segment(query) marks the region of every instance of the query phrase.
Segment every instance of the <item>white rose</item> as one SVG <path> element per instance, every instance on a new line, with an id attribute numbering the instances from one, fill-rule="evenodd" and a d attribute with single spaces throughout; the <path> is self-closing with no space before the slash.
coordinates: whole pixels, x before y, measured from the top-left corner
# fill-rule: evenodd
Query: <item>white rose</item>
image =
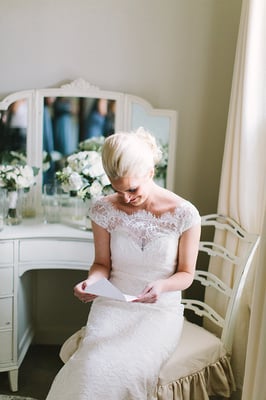
<path id="1" fill-rule="evenodd" d="M 83 152 L 85 153 L 85 157 L 88 163 L 91 164 L 97 162 L 101 156 L 95 151 L 86 151 L 88 152 Z"/>
<path id="2" fill-rule="evenodd" d="M 74 154 L 72 155 L 71 155 L 67 158 L 68 164 L 69 167 L 73 170 L 79 172 L 79 159 L 78 161 L 77 156 L 78 155 Z"/>
<path id="3" fill-rule="evenodd" d="M 102 186 L 99 182 L 95 180 L 90 187 L 90 193 L 92 197 L 97 197 L 101 195 L 102 193 Z"/>
<path id="4" fill-rule="evenodd" d="M 80 159 L 79 166 L 79 171 L 77 172 L 82 172 L 84 171 L 82 170 L 88 166 L 88 161 L 85 159 L 81 160 Z"/>
<path id="5" fill-rule="evenodd" d="M 86 175 L 90 175 L 92 178 L 101 176 L 102 175 L 105 173 L 103 168 L 101 159 L 99 158 L 96 162 L 87 169 L 88 170 L 88 174 Z"/>
<path id="6" fill-rule="evenodd" d="M 69 190 L 78 190 L 82 187 L 83 183 L 82 179 L 78 173 L 76 172 L 74 172 L 70 175 L 69 180 Z"/>
<path id="7" fill-rule="evenodd" d="M 19 177 L 18 181 L 22 188 L 27 188 L 33 186 L 35 182 L 35 179 L 32 167 L 26 166 L 21 169 L 21 171 L 22 177 Z"/>

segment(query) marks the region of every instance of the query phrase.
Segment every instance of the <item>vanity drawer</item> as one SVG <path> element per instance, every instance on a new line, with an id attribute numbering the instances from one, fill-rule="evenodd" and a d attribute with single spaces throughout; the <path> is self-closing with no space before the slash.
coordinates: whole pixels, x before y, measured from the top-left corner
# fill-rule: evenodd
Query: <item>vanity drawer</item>
<path id="1" fill-rule="evenodd" d="M 1 298 L 0 301 L 0 329 L 3 329 L 12 328 L 12 321 L 13 309 L 12 311 L 13 305 L 13 298 L 11 297 L 7 297 L 5 298 Z"/>
<path id="2" fill-rule="evenodd" d="M 7 295 L 9 295 L 13 293 L 13 267 L 1 267 L 0 270 L 0 296 Z"/>
<path id="3" fill-rule="evenodd" d="M 30 240 L 24 240 L 20 241 L 19 252 L 19 262 L 24 263 L 28 262 L 32 264 L 34 261 L 39 262 L 45 262 L 45 261 L 50 263 L 54 261 L 57 262 L 79 262 L 92 263 L 94 256 L 94 248 L 92 243 L 88 241 L 54 240 L 46 239 L 48 240 L 38 240 L 32 239 Z"/>
<path id="4" fill-rule="evenodd" d="M 13 361 L 13 357 L 12 340 L 12 331 L 2 331 L 4 332 L 0 332 L 0 365 L 3 363 L 5 363 Z"/>
<path id="5" fill-rule="evenodd" d="M 1 241 L 0 244 L 0 267 L 1 269 L 1 265 L 9 264 L 13 264 L 14 258 L 14 245 L 12 241 Z"/>

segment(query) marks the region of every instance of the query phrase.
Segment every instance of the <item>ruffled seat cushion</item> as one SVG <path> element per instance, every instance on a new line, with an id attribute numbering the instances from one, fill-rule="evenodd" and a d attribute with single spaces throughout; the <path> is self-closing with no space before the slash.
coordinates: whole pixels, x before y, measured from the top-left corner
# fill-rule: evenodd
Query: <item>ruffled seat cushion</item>
<path id="1" fill-rule="evenodd" d="M 219 338 L 201 327 L 185 320 L 184 327 L 180 341 L 176 349 L 170 358 L 161 369 L 158 382 L 158 400 L 189 400 L 193 399 L 202 400 L 208 400 L 210 395 L 219 395 L 225 397 L 230 397 L 231 393 L 235 390 L 235 385 L 229 357 Z"/>
<path id="2" fill-rule="evenodd" d="M 182 335 L 179 343 L 175 351 L 162 368 L 159 376 L 158 383 L 157 396 L 158 400 L 209 400 L 209 395 L 219 395 L 226 398 L 230 396 L 235 389 L 234 379 L 230 364 L 230 360 L 219 338 L 202 328 L 185 320 Z M 81 340 L 84 336 L 85 332 L 85 326 L 66 340 L 60 351 L 60 356 L 63 362 L 66 362 L 77 349 Z"/>

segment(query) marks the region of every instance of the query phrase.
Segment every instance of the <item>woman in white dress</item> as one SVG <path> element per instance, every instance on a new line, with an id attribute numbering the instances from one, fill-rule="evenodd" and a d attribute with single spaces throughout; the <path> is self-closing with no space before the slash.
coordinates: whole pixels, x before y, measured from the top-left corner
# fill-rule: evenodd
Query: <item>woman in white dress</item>
<path id="1" fill-rule="evenodd" d="M 200 235 L 200 217 L 196 208 L 189 202 L 170 191 L 157 185 L 153 179 L 154 169 L 162 155 L 153 136 L 141 129 L 133 133 L 116 133 L 105 140 L 102 153 L 103 165 L 115 192 L 96 201 L 90 211 L 95 245 L 95 258 L 87 279 L 74 287 L 74 295 L 83 302 L 93 301 L 84 336 L 78 348 L 58 373 L 46 400 L 156 400 L 156 386 L 160 368 L 176 347 L 182 330 L 183 320 L 183 308 L 181 304 L 181 291 L 189 287 L 193 280 Z M 125 302 L 95 295 L 88 293 L 88 286 L 105 277 L 124 293 L 138 297 L 134 301 Z"/>

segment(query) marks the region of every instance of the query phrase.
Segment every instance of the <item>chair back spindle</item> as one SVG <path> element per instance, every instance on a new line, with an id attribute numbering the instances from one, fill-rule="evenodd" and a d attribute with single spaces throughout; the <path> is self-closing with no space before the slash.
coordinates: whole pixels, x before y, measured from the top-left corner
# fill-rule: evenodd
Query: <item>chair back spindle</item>
<path id="1" fill-rule="evenodd" d="M 202 217 L 201 223 L 203 231 L 207 227 L 212 228 L 213 239 L 209 240 L 200 240 L 199 253 L 206 253 L 209 261 L 207 267 L 197 266 L 195 274 L 195 281 L 204 287 L 204 300 L 199 300 L 184 297 L 182 301 L 186 309 L 191 310 L 197 315 L 212 322 L 215 325 L 221 328 L 221 339 L 229 354 L 231 353 L 235 324 L 240 300 L 253 257 L 259 242 L 259 236 L 255 234 L 251 234 L 247 232 L 231 218 L 217 214 L 210 214 Z M 217 311 L 211 301 L 207 294 L 210 288 L 218 294 L 224 296 L 226 303 L 224 315 Z M 223 268 L 230 271 L 230 275 L 234 277 L 232 282 L 226 282 L 223 278 Z"/>

